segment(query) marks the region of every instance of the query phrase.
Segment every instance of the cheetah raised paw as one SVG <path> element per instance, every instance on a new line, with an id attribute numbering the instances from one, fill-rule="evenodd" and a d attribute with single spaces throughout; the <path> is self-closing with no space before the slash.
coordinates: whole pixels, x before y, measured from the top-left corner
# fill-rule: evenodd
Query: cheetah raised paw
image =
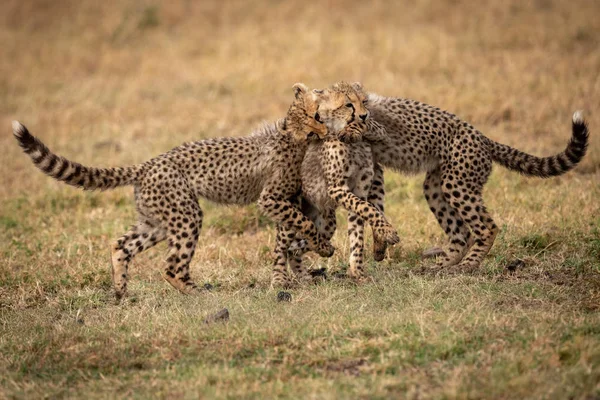
<path id="1" fill-rule="evenodd" d="M 323 238 L 319 238 L 321 239 L 318 242 L 318 247 L 314 249 L 310 249 L 314 251 L 322 257 L 331 257 L 334 253 L 335 249 L 333 245 L 327 240 Z"/>
<path id="2" fill-rule="evenodd" d="M 339 134 L 339 140 L 345 143 L 351 143 L 356 142 L 360 140 L 362 140 L 363 135 L 359 132 L 349 130 L 345 130 L 345 131 Z"/>
<path id="3" fill-rule="evenodd" d="M 384 241 L 389 245 L 393 245 L 399 243 L 400 239 L 398 234 L 392 226 L 388 224 L 377 228 L 373 228 L 375 235 Z"/>

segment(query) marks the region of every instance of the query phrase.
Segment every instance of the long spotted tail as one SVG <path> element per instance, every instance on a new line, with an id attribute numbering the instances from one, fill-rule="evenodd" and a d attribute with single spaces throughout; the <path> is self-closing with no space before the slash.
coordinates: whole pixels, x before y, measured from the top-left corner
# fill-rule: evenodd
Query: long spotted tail
<path id="1" fill-rule="evenodd" d="M 17 121 L 13 121 L 12 125 L 13 129 L 13 133 L 25 153 L 29 155 L 35 165 L 46 174 L 58 180 L 74 186 L 88 190 L 104 190 L 126 185 L 132 184 L 136 181 L 142 170 L 142 165 L 120 168 L 101 168 L 87 167 L 75 162 L 66 159 L 53 153 L 37 138 L 30 134 L 27 128 Z"/>
<path id="2" fill-rule="evenodd" d="M 587 124 L 581 111 L 576 111 L 573 116 L 572 125 L 572 136 L 564 151 L 556 155 L 548 157 L 537 157 L 520 151 L 509 146 L 498 143 L 486 137 L 484 139 L 490 151 L 493 161 L 494 161 L 511 170 L 519 172 L 525 175 L 546 178 L 561 175 L 574 168 L 582 159 L 585 155 L 587 150 L 589 135 Z"/>

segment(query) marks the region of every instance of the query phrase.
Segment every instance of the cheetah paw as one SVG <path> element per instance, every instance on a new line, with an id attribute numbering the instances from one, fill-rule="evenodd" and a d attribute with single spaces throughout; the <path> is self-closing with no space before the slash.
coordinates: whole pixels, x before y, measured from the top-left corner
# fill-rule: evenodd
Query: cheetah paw
<path id="1" fill-rule="evenodd" d="M 387 247 L 387 243 L 380 238 L 376 237 L 374 237 L 373 246 L 373 257 L 375 261 L 381 261 L 385 259 L 386 251 Z"/>
<path id="2" fill-rule="evenodd" d="M 320 240 L 318 247 L 314 250 L 322 257 L 330 257 L 334 254 L 335 250 L 334 246 L 327 240 Z"/>
<path id="3" fill-rule="evenodd" d="M 361 140 L 363 136 L 362 134 L 353 131 L 351 132 L 344 132 L 339 135 L 340 142 L 341 141 L 345 143 L 353 143 Z"/>
<path id="4" fill-rule="evenodd" d="M 373 278 L 364 274 L 353 274 L 349 273 L 348 277 L 356 284 L 361 284 L 372 283 L 374 282 Z"/>
<path id="5" fill-rule="evenodd" d="M 376 233 L 375 234 L 389 245 L 393 245 L 399 243 L 400 239 L 398 234 L 394 228 L 390 225 L 381 227 L 375 229 Z"/>
<path id="6" fill-rule="evenodd" d="M 480 263 L 475 261 L 463 261 L 454 267 L 454 268 L 460 272 L 467 273 L 471 273 L 476 271 L 479 269 Z"/>

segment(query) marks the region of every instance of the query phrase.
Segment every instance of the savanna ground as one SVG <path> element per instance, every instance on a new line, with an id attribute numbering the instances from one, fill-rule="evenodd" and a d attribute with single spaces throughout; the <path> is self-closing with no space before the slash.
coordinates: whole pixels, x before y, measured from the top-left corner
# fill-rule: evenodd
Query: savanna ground
<path id="1" fill-rule="evenodd" d="M 0 144 L 3 153 L 0 175 L 0 398 L 89 397 L 492 398 L 598 398 L 600 394 L 600 165 L 600 18 L 599 1 L 429 1 L 391 2 L 185 1 L 159 2 L 33 1 L 3 0 L 0 6 Z M 528 179 L 496 167 L 484 194 L 502 232 L 478 273 L 432 274 L 418 253 L 445 240 L 421 193 L 422 178 L 386 173 L 387 213 L 404 239 L 382 264 L 367 260 L 373 282 L 357 286 L 341 278 L 318 285 L 292 290 L 292 303 L 278 303 L 269 280 L 275 229 L 254 207 L 220 207 L 203 202 L 206 220 L 191 272 L 198 282 L 214 284 L 214 291 L 199 297 L 183 297 L 161 279 L 164 244 L 138 257 L 132 267 L 129 299 L 116 305 L 111 288 L 108 245 L 135 220 L 131 188 L 91 194 L 59 184 L 37 171 L 20 151 L 11 134 L 10 121 L 18 118 L 57 152 L 87 164 L 107 166 L 141 162 L 184 141 L 249 133 L 260 121 L 281 118 L 292 98 L 291 85 L 299 81 L 318 88 L 339 80 L 362 81 L 368 89 L 383 94 L 414 98 L 454 111 L 494 139 L 542 156 L 561 151 L 569 137 L 572 111 L 585 109 L 592 135 L 589 155 L 574 172 L 551 180 Z M 344 213 L 340 212 L 335 257 L 326 261 L 311 256 L 310 264 L 343 271 L 347 258 Z M 228 323 L 203 324 L 206 316 L 226 306 L 232 315 Z"/>

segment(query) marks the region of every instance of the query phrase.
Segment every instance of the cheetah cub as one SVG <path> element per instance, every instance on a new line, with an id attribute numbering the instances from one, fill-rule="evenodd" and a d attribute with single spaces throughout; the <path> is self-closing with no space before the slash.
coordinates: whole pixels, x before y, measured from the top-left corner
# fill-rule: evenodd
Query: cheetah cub
<path id="1" fill-rule="evenodd" d="M 386 137 L 371 144 L 374 163 L 400 172 L 411 173 L 427 172 L 423 187 L 426 199 L 439 224 L 449 237 L 449 243 L 446 250 L 440 253 L 436 264 L 441 267 L 457 266 L 460 270 L 478 268 L 492 246 L 499 229 L 485 207 L 482 197 L 483 187 L 490 175 L 493 162 L 524 175 L 545 178 L 561 175 L 574 168 L 586 154 L 589 132 L 581 112 L 575 112 L 572 119 L 572 136 L 564 151 L 554 156 L 540 158 L 496 142 L 486 137 L 471 125 L 448 112 L 432 106 L 408 99 L 385 97 L 365 92 L 358 82 L 354 86 L 364 99 L 373 119 L 383 126 L 387 132 Z M 379 207 L 383 206 L 383 185 L 374 185 L 368 199 Z M 383 171 L 376 168 L 374 181 L 383 183 Z M 376 238 L 375 249 L 385 247 L 385 242 Z"/>
<path id="2" fill-rule="evenodd" d="M 376 122 L 369 119 L 369 114 L 358 94 L 352 86 L 342 82 L 329 89 L 312 91 L 317 95 L 319 106 L 314 118 L 328 127 L 329 135 L 322 141 L 310 143 L 302 165 L 302 191 L 301 206 L 304 213 L 312 219 L 319 230 L 327 239 L 331 239 L 336 229 L 336 208 L 340 206 L 348 210 L 348 234 L 350 246 L 349 276 L 357 280 L 364 278 L 363 258 L 364 246 L 364 228 L 365 222 L 371 226 L 375 236 L 382 239 L 386 244 L 396 244 L 399 240 L 398 234 L 385 218 L 382 211 L 366 200 L 373 183 L 374 169 L 371 147 L 365 140 L 379 140 L 387 135 L 385 130 Z M 295 236 L 290 232 L 285 232 L 280 229 L 278 233 L 277 249 L 279 264 L 274 271 L 274 283 L 279 284 L 287 280 L 278 278 L 285 276 L 285 258 L 296 279 L 309 282 L 311 278 L 302 264 L 302 244 L 295 242 L 288 246 L 289 242 Z"/>
<path id="3" fill-rule="evenodd" d="M 186 294 L 197 291 L 198 287 L 190 277 L 189 265 L 194 253 L 202 223 L 203 213 L 198 204 L 199 197 L 223 204 L 247 204 L 257 201 L 262 212 L 282 226 L 297 232 L 308 242 L 310 249 L 325 257 L 331 256 L 334 250 L 329 241 L 319 234 L 313 223 L 288 201 L 301 189 L 300 168 L 309 140 L 326 137 L 326 126 L 314 120 L 313 116 L 317 109 L 315 98 L 303 84 L 295 84 L 295 98 L 285 118 L 257 129 L 249 137 L 211 139 L 184 144 L 139 165 L 116 168 L 99 168 L 84 166 L 54 154 L 19 122 L 13 122 L 13 132 L 20 145 L 38 168 L 48 175 L 67 184 L 88 190 L 104 190 L 126 185 L 134 186 L 135 203 L 139 216 L 138 222 L 112 245 L 111 251 L 113 284 L 118 300 L 126 294 L 128 266 L 136 255 L 163 241 L 168 240 L 169 253 L 164 277 L 173 287 Z"/>

